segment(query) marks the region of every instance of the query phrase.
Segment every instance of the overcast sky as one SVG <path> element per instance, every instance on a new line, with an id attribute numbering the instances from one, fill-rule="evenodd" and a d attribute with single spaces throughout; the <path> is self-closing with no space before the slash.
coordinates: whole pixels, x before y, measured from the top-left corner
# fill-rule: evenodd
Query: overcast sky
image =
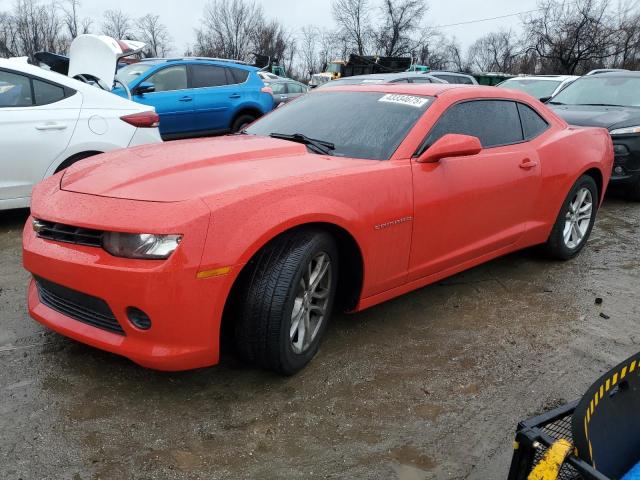
<path id="1" fill-rule="evenodd" d="M 150 13 L 159 14 L 169 29 L 174 41 L 175 54 L 180 54 L 184 52 L 186 45 L 193 41 L 193 30 L 199 26 L 201 13 L 207 0 L 82 0 L 82 15 L 94 18 L 94 29 L 100 25 L 102 13 L 106 8 L 120 9 L 135 17 Z M 537 0 L 520 0 L 516 3 L 512 0 L 432 0 L 428 2 L 431 7 L 424 23 L 441 26 L 507 15 L 519 12 L 536 9 Z M 262 6 L 269 17 L 277 18 L 293 31 L 298 33 L 303 26 L 310 24 L 320 27 L 332 27 L 333 23 L 330 8 L 331 0 L 255 0 Z M 455 36 L 461 43 L 465 50 L 477 38 L 490 31 L 503 27 L 519 31 L 520 18 L 515 16 L 487 21 L 442 28 L 442 33 Z M 9 9 L 13 4 L 13 0 L 0 0 L 0 10 Z"/>

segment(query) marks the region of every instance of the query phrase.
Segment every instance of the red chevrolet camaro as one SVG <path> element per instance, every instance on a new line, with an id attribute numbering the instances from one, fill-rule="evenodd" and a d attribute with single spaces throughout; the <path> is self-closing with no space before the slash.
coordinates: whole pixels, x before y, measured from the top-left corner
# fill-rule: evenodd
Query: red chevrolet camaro
<path id="1" fill-rule="evenodd" d="M 572 128 L 539 102 L 525 94 L 489 87 L 396 84 L 337 88 L 311 93 L 257 121 L 240 134 L 219 138 L 181 141 L 108 153 L 77 164 L 40 184 L 33 193 L 32 214 L 24 230 L 24 267 L 34 275 L 28 291 L 29 314 L 49 328 L 87 344 L 125 356 L 146 367 L 164 370 L 184 370 L 218 363 L 221 327 L 233 333 L 240 354 L 251 363 L 291 375 L 313 359 L 333 310 L 358 311 L 518 249 L 541 244 L 557 259 L 572 259 L 585 245 L 609 180 L 614 156 L 610 135 L 603 129 Z"/>

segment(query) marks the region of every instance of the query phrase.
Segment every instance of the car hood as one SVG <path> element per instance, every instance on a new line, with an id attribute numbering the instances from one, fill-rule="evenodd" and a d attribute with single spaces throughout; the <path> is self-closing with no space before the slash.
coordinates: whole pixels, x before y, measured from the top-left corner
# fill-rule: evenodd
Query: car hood
<path id="1" fill-rule="evenodd" d="M 139 147 L 107 153 L 80 162 L 67 169 L 60 183 L 60 189 L 67 191 L 100 196 L 146 201 L 171 202 L 202 198 L 241 188 L 252 187 L 271 189 L 288 183 L 304 181 L 314 175 L 321 174 L 337 169 L 356 168 L 361 165 L 370 165 L 371 161 L 310 154 L 304 145 L 270 138 L 245 135 L 238 135 L 208 139 L 186 140 Z"/>
<path id="2" fill-rule="evenodd" d="M 569 124 L 579 126 L 584 126 L 601 127 L 609 129 L 627 126 L 640 125 L 640 109 L 636 108 L 575 105 L 546 105 L 550 107 Z"/>

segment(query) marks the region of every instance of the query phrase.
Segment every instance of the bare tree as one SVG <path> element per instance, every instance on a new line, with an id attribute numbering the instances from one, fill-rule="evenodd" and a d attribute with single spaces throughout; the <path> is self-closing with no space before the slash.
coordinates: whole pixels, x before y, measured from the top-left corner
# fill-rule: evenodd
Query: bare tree
<path id="1" fill-rule="evenodd" d="M 136 39 L 146 43 L 144 54 L 145 57 L 163 57 L 167 55 L 171 49 L 171 44 L 172 40 L 170 35 L 166 26 L 160 22 L 160 15 L 148 14 L 136 20 L 137 33 Z"/>
<path id="2" fill-rule="evenodd" d="M 489 33 L 474 42 L 469 49 L 468 57 L 468 61 L 473 68 L 481 72 L 499 72 L 510 73 L 515 71 L 519 54 L 519 50 L 516 43 L 514 35 L 511 31 L 501 30 L 501 31 Z"/>
<path id="3" fill-rule="evenodd" d="M 612 26 L 612 21 L 609 11 L 609 0 L 578 0 L 574 2 L 560 2 L 556 0 L 543 0 L 540 11 L 525 18 L 524 25 L 528 47 L 533 50 L 539 59 L 541 72 L 572 74 L 583 73 L 592 68 L 603 66 L 606 59 L 618 55 L 620 51 L 620 31 Z"/>
<path id="4" fill-rule="evenodd" d="M 0 12 L 0 56 L 7 57 L 15 56 L 19 54 L 19 48 L 16 27 L 16 23 L 14 17 L 8 13 L 4 12 Z"/>
<path id="5" fill-rule="evenodd" d="M 348 38 L 359 55 L 365 55 L 371 35 L 370 20 L 368 12 L 370 8 L 369 0 L 334 0 L 332 4 L 332 13 L 335 20 L 343 34 Z"/>
<path id="6" fill-rule="evenodd" d="M 105 11 L 102 26 L 102 34 L 118 39 L 133 39 L 133 23 L 130 16 L 122 11 L 113 9 Z"/>
<path id="7" fill-rule="evenodd" d="M 201 28 L 196 31 L 196 42 L 194 46 L 196 54 L 242 60 L 248 60 L 253 52 L 252 41 L 255 37 L 256 30 L 261 25 L 264 14 L 263 9 L 252 0 L 212 0 L 206 5 Z"/>
<path id="8" fill-rule="evenodd" d="M 416 41 L 412 38 L 415 33 L 422 30 L 420 25 L 422 20 L 428 9 L 425 0 L 384 0 L 381 7 L 382 17 L 382 24 L 376 36 L 377 44 L 379 51 L 386 56 L 400 56 L 409 54 L 416 49 Z"/>
<path id="9" fill-rule="evenodd" d="M 14 24 L 15 34 L 15 43 L 18 47 L 15 54 L 28 56 L 33 59 L 35 53 L 42 50 L 57 51 L 61 48 L 60 35 L 60 23 L 55 4 L 51 3 L 46 4 L 42 4 L 36 0 L 16 0 L 14 7 L 14 12 L 11 17 Z"/>
<path id="10" fill-rule="evenodd" d="M 313 26 L 308 25 L 302 28 L 302 35 L 300 45 L 300 51 L 302 67 L 302 74 L 305 78 L 309 78 L 323 66 L 319 64 L 317 47 L 318 43 L 319 32 L 317 28 Z"/>

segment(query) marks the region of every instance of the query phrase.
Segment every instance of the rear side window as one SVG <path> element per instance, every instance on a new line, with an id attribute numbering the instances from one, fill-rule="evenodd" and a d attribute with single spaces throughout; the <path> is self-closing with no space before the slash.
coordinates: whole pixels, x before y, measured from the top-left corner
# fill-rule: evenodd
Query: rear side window
<path id="1" fill-rule="evenodd" d="M 434 144 L 438 139 L 447 134 L 460 134 L 478 137 L 484 148 L 488 148 L 517 143 L 524 140 L 517 107 L 515 102 L 499 100 L 477 100 L 460 103 L 452 106 L 442 115 L 429 134 L 425 143 L 426 147 Z"/>
<path id="2" fill-rule="evenodd" d="M 433 75 L 438 78 L 443 80 L 451 84 L 473 84 L 473 82 L 468 78 L 463 76 L 451 75 Z"/>
<path id="3" fill-rule="evenodd" d="M 35 98 L 35 105 L 45 105 L 55 103 L 65 98 L 65 92 L 62 87 L 34 79 L 33 82 L 33 87 Z"/>
<path id="4" fill-rule="evenodd" d="M 226 85 L 228 84 L 225 68 L 213 65 L 191 65 L 192 79 L 192 88 L 216 87 Z"/>
<path id="5" fill-rule="evenodd" d="M 425 76 L 424 78 L 418 77 L 412 78 L 411 81 L 413 83 L 432 83 L 430 78 Z"/>
<path id="6" fill-rule="evenodd" d="M 149 77 L 148 81 L 154 84 L 155 88 L 155 92 L 171 91 L 187 89 L 188 86 L 187 81 L 187 71 L 185 65 L 176 65 L 161 70 Z"/>
<path id="7" fill-rule="evenodd" d="M 238 84 L 246 82 L 249 74 L 249 71 L 236 68 L 227 68 L 231 80 L 230 81 L 231 83 Z"/>
<path id="8" fill-rule="evenodd" d="M 0 108 L 5 107 L 19 107 L 32 106 L 33 102 L 32 100 L 31 85 L 29 78 L 25 76 L 4 71 L 0 71 Z"/>
<path id="9" fill-rule="evenodd" d="M 518 107 L 525 139 L 530 140 L 538 136 L 548 128 L 548 124 L 537 112 L 530 107 L 519 103 Z"/>
<path id="10" fill-rule="evenodd" d="M 305 87 L 297 83 L 288 83 L 288 92 L 291 93 L 296 94 L 301 93 L 305 93 L 306 91 Z"/>
<path id="11" fill-rule="evenodd" d="M 267 86 L 271 87 L 273 91 L 274 94 L 284 94 L 285 92 L 285 83 L 277 83 L 273 82 L 275 83 L 267 83 Z"/>

